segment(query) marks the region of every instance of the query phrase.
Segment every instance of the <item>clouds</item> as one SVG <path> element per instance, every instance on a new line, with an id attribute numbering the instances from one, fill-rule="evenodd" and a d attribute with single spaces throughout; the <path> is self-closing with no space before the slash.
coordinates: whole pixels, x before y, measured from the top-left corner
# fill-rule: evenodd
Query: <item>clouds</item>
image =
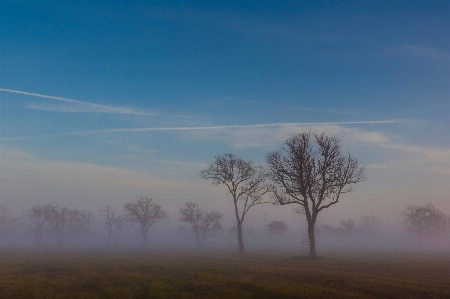
<path id="1" fill-rule="evenodd" d="M 61 102 L 63 102 L 66 104 L 57 104 L 39 103 L 41 104 L 33 103 L 28 104 L 25 106 L 29 109 L 44 110 L 56 111 L 59 112 L 82 113 L 102 113 L 125 114 L 139 115 L 152 116 L 157 116 L 153 113 L 150 113 L 134 110 L 130 108 L 121 107 L 117 107 L 92 103 L 75 100 L 66 98 L 53 96 L 34 93 L 23 91 L 0 88 L 0 91 L 30 96 L 43 98 Z"/>
<path id="2" fill-rule="evenodd" d="M 189 136 L 201 140 L 216 140 L 227 144 L 237 149 L 252 148 L 269 148 L 282 143 L 290 137 L 296 134 L 307 131 L 322 132 L 332 135 L 337 135 L 344 138 L 344 141 L 357 141 L 361 143 L 377 143 L 389 141 L 381 132 L 352 128 L 349 126 L 377 125 L 384 124 L 386 125 L 399 123 L 401 121 L 395 121 L 388 120 L 384 121 L 338 122 L 322 123 L 270 124 L 250 126 L 242 126 L 228 127 L 219 127 L 215 130 L 195 130 L 188 132 Z"/>
<path id="3" fill-rule="evenodd" d="M 258 149 L 272 150 L 281 147 L 285 140 L 296 134 L 307 131 L 322 132 L 338 137 L 341 141 L 343 150 L 349 150 L 352 154 L 356 153 L 364 163 L 368 163 L 368 167 L 374 169 L 415 169 L 419 168 L 425 172 L 432 173 L 450 174 L 446 169 L 450 169 L 450 149 L 441 147 L 425 146 L 404 143 L 399 137 L 389 133 L 389 129 L 375 130 L 370 127 L 354 126 L 352 127 L 345 123 L 318 124 L 305 124 L 301 126 L 293 126 L 285 125 L 261 127 L 243 127 L 232 130 L 221 129 L 217 130 L 193 131 L 186 132 L 190 137 L 199 140 L 210 140 L 219 141 L 238 150 L 247 149 Z"/>
<path id="4" fill-rule="evenodd" d="M 294 135 L 306 131 L 324 132 L 338 137 L 342 141 L 343 149 L 352 148 L 361 154 L 370 168 L 377 169 L 389 169 L 396 168 L 401 169 L 412 168 L 420 166 L 426 171 L 438 172 L 444 174 L 449 172 L 445 170 L 450 168 L 450 149 L 410 144 L 400 141 L 398 137 L 388 133 L 390 128 L 386 127 L 381 130 L 374 130 L 372 126 L 395 126 L 405 121 L 395 120 L 380 120 L 378 121 L 331 122 L 303 123 L 272 123 L 248 125 L 228 125 L 180 127 L 152 127 L 94 130 L 78 131 L 54 134 L 5 138 L 0 138 L 4 142 L 56 137 L 65 138 L 72 136 L 92 136 L 106 134 L 111 137 L 115 134 L 121 135 L 155 133 L 167 135 L 172 132 L 180 134 L 186 140 L 177 139 L 177 144 L 182 144 L 188 140 L 195 143 L 199 146 L 206 142 L 218 142 L 239 151 L 240 150 L 252 149 L 260 151 L 269 151 L 281 147 L 285 140 Z M 122 143 L 121 147 L 125 148 L 128 153 L 139 154 L 141 158 L 147 155 L 153 156 L 153 161 L 172 161 L 173 158 L 163 157 L 166 149 L 144 146 L 133 143 Z M 187 165 L 193 163 L 185 161 L 178 161 Z"/>
<path id="5" fill-rule="evenodd" d="M 229 132 L 233 133 L 232 131 L 236 129 L 253 129 L 257 130 L 274 127 L 282 127 L 289 128 L 296 132 L 295 127 L 323 126 L 336 125 L 348 125 L 381 124 L 389 124 L 398 123 L 398 120 L 380 120 L 378 121 L 365 121 L 343 122 L 292 123 L 272 123 L 248 125 L 227 125 L 205 126 L 175 127 L 162 127 L 132 128 L 112 129 L 77 131 L 62 133 L 42 135 L 40 136 L 28 136 L 4 138 L 0 138 L 0 141 L 22 140 L 40 138 L 52 136 L 86 135 L 109 133 L 130 133 L 147 132 L 192 131 L 216 131 L 216 133 L 201 133 L 192 135 L 200 139 L 206 139 L 210 138 L 218 133 L 220 134 Z M 247 147 L 254 147 L 250 144 L 241 146 L 237 145 L 236 148 Z M 256 134 L 260 136 L 266 132 L 262 131 Z M 240 131 L 235 131 L 235 134 L 239 135 Z M 258 142 L 253 145 L 258 147 Z"/>
<path id="6" fill-rule="evenodd" d="M 49 104 L 45 103 L 41 104 L 33 103 L 26 104 L 26 108 L 30 109 L 39 110 L 43 110 L 59 112 L 70 113 L 101 113 L 124 114 L 142 115 L 151 116 L 156 116 L 156 114 L 153 114 L 138 112 L 128 108 L 121 108 L 95 104 L 82 102 L 84 103 L 66 104 Z"/>
<path id="7" fill-rule="evenodd" d="M 65 205 L 72 208 L 95 209 L 101 208 L 109 204 L 120 209 L 123 203 L 139 195 L 154 197 L 165 207 L 177 211 L 183 200 L 194 198 L 205 198 L 205 189 L 209 195 L 219 191 L 213 189 L 207 184 L 200 188 L 194 183 L 195 179 L 162 179 L 143 171 L 139 171 L 115 167 L 76 162 L 50 161 L 41 160 L 27 152 L 13 148 L 2 148 L 0 159 L 0 167 L 1 195 L 0 204 L 5 204 L 14 209 L 27 209 L 36 204 L 43 204 L 48 203 Z"/>
<path id="8" fill-rule="evenodd" d="M 450 53 L 434 48 L 415 45 L 408 45 L 404 46 L 404 48 L 407 52 L 415 56 L 425 58 L 441 61 L 443 61 L 450 62 Z"/>
<path id="9" fill-rule="evenodd" d="M 417 59 L 438 62 L 450 62 L 450 53 L 447 51 L 433 47 L 427 46 L 410 44 L 408 45 L 394 46 L 390 47 L 384 51 L 387 54 L 395 57 L 399 57 L 413 59 Z"/>

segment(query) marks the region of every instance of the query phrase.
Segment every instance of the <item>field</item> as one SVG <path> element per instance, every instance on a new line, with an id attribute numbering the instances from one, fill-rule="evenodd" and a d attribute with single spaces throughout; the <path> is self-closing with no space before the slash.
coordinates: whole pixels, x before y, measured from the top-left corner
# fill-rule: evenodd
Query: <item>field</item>
<path id="1" fill-rule="evenodd" d="M 0 253 L 0 298 L 203 298 L 450 298 L 450 254 L 410 253 L 358 254 L 326 254 L 326 258 L 310 260 L 289 252 L 252 252 L 241 255 L 229 251 L 191 252 L 180 251 L 130 250 L 125 252 L 102 250 L 31 251 L 2 249 Z"/>

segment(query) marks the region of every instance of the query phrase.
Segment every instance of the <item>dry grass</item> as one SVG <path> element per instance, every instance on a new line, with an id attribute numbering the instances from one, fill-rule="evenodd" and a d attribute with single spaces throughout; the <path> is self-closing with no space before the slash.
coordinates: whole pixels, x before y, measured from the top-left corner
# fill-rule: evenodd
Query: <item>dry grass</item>
<path id="1" fill-rule="evenodd" d="M 32 252 L 12 250 L 2 250 L 0 254 L 0 298 L 199 298 L 450 298 L 450 254 L 434 255 L 409 255 L 401 254 L 374 256 L 334 256 L 313 261 L 306 259 L 292 259 L 290 253 L 266 253 L 262 252 L 240 255 L 222 251 L 202 253 L 175 251 L 166 252 L 134 251 L 121 252 L 115 251 L 48 251 Z"/>

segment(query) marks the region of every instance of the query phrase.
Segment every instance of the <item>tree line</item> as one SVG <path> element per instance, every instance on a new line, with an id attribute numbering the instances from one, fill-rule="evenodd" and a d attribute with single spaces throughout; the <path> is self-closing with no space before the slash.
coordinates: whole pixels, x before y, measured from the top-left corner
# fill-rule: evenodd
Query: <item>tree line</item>
<path id="1" fill-rule="evenodd" d="M 352 191 L 353 185 L 366 180 L 365 167 L 358 160 L 348 153 L 344 154 L 338 139 L 323 133 L 305 132 L 289 138 L 282 148 L 266 155 L 267 168 L 255 165 L 250 161 L 246 161 L 231 154 L 215 157 L 215 161 L 200 173 L 200 177 L 209 180 L 215 185 L 224 185 L 229 192 L 236 221 L 238 248 L 241 253 L 245 250 L 243 228 L 244 221 L 251 208 L 257 205 L 269 203 L 279 205 L 293 205 L 297 207 L 295 211 L 303 215 L 307 221 L 309 254 L 312 258 L 316 258 L 315 226 L 320 212 L 338 203 L 342 195 Z M 50 227 L 58 245 L 62 247 L 68 234 L 88 234 L 94 218 L 94 213 L 88 210 L 78 211 L 55 205 L 36 205 L 26 212 L 37 247 L 41 245 L 44 227 Z M 168 217 L 166 212 L 149 197 L 137 197 L 134 201 L 126 203 L 122 214 L 109 206 L 100 210 L 107 233 L 107 244 L 111 244 L 113 235 L 120 235 L 126 221 L 137 223 L 145 246 L 148 242 L 148 231 L 155 222 Z M 419 206 L 408 206 L 402 215 L 406 227 L 412 232 L 432 234 L 448 227 L 450 218 L 430 204 Z M 203 210 L 197 203 L 187 202 L 179 211 L 179 220 L 191 225 L 198 247 L 202 247 L 211 228 L 219 224 L 223 217 L 220 212 Z M 21 225 L 21 220 L 17 217 L 10 217 L 10 211 L 0 205 L 0 233 L 11 232 Z M 270 230 L 284 232 L 287 228 L 282 221 L 270 223 Z M 361 221 L 368 227 L 375 227 L 375 219 L 368 216 Z M 356 225 L 349 220 L 341 223 L 344 228 L 350 228 Z"/>

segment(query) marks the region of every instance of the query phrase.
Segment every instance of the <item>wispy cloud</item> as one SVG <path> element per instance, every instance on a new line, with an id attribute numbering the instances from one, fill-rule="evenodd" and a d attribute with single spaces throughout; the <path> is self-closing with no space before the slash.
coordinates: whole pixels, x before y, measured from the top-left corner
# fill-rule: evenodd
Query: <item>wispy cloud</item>
<path id="1" fill-rule="evenodd" d="M 0 88 L 0 91 L 30 96 L 43 98 L 67 103 L 64 105 L 34 104 L 28 104 L 27 108 L 31 109 L 44 110 L 56 111 L 60 112 L 83 113 L 102 113 L 125 114 L 141 115 L 150 116 L 158 116 L 154 113 L 150 113 L 139 111 L 134 110 L 130 108 L 121 107 L 117 107 L 81 101 L 60 97 L 27 92 L 23 91 Z"/>
<path id="2" fill-rule="evenodd" d="M 407 45 L 403 47 L 406 51 L 416 56 L 433 59 L 440 60 L 450 61 L 450 53 L 434 48 L 414 45 Z"/>
<path id="3" fill-rule="evenodd" d="M 227 105 L 231 102 L 242 103 L 249 105 L 257 105 L 266 109 L 273 109 L 274 106 L 285 109 L 290 110 L 288 111 L 295 110 L 316 113 L 327 114 L 350 115 L 354 115 L 360 113 L 360 111 L 346 110 L 326 109 L 322 108 L 308 107 L 295 106 L 282 104 L 272 104 L 274 103 L 269 104 L 262 101 L 244 99 L 240 99 L 232 97 L 222 97 L 216 99 L 210 100 L 206 103 L 209 105 L 215 105 L 213 106 L 222 105 Z"/>
<path id="4" fill-rule="evenodd" d="M 420 169 L 429 173 L 433 173 L 450 174 L 450 148 L 435 146 L 426 146 L 414 144 L 407 144 L 397 141 L 395 137 L 390 137 L 385 133 L 373 131 L 366 131 L 354 128 L 342 127 L 338 127 L 339 133 L 347 143 L 356 143 L 367 146 L 366 152 L 376 152 L 381 150 L 383 154 L 379 156 L 383 158 L 366 165 L 371 169 L 385 169 L 416 170 Z"/>
<path id="5" fill-rule="evenodd" d="M 364 121 L 342 122 L 321 122 L 313 123 L 315 122 L 307 123 L 271 123 L 265 124 L 243 125 L 234 125 L 212 126 L 182 127 L 158 127 L 136 128 L 108 129 L 98 130 L 78 131 L 43 135 L 0 138 L 0 141 L 5 141 L 22 140 L 46 137 L 54 137 L 72 135 L 85 135 L 90 134 L 113 133 L 151 132 L 160 131 L 194 131 L 217 130 L 252 128 L 284 127 L 314 126 L 325 125 L 361 125 L 390 124 L 402 122 L 398 120 L 378 120 L 376 121 Z"/>
<path id="6" fill-rule="evenodd" d="M 384 144 L 383 147 L 417 156 L 419 158 L 414 161 L 421 162 L 446 162 L 450 164 L 450 149 L 429 147 L 416 145 L 392 144 Z"/>
<path id="7" fill-rule="evenodd" d="M 36 204 L 57 203 L 76 208 L 83 208 L 88 207 L 95 210 L 103 207 L 108 204 L 122 208 L 124 199 L 128 198 L 132 199 L 137 194 L 151 194 L 160 201 L 164 203 L 165 208 L 176 213 L 187 194 L 200 199 L 206 199 L 212 194 L 220 198 L 221 192 L 208 183 L 200 187 L 191 179 L 163 178 L 147 172 L 116 167 L 76 162 L 52 161 L 42 160 L 26 152 L 12 148 L 2 148 L 0 159 L 0 176 L 2 196 L 2 203 L 9 203 L 9 207 L 21 208 Z"/>
<path id="8" fill-rule="evenodd" d="M 189 135 L 193 138 L 203 140 L 213 140 L 222 142 L 237 149 L 250 148 L 273 148 L 274 145 L 282 143 L 287 139 L 294 135 L 305 131 L 322 132 L 326 132 L 331 135 L 339 136 L 346 143 L 376 144 L 382 141 L 387 141 L 386 137 L 381 133 L 374 131 L 370 131 L 354 128 L 354 126 L 384 124 L 390 124 L 404 122 L 399 120 L 395 121 L 389 120 L 387 121 L 347 122 L 300 123 L 296 124 L 283 123 L 276 126 L 266 125 L 256 127 L 252 126 L 244 127 L 233 130 L 204 130 L 190 131 Z"/>
<path id="9" fill-rule="evenodd" d="M 405 58 L 410 59 L 417 59 L 421 60 L 425 59 L 433 61 L 450 62 L 450 52 L 435 48 L 418 45 L 399 45 L 395 46 L 387 47 L 383 52 L 389 56 Z"/>
<path id="10" fill-rule="evenodd" d="M 344 111 L 340 110 L 324 109 L 316 108 L 304 107 L 300 107 L 284 105 L 278 105 L 278 106 L 290 109 L 291 110 L 295 110 L 311 112 L 327 114 L 336 114 L 347 115 L 351 115 L 359 113 L 359 111 Z"/>

